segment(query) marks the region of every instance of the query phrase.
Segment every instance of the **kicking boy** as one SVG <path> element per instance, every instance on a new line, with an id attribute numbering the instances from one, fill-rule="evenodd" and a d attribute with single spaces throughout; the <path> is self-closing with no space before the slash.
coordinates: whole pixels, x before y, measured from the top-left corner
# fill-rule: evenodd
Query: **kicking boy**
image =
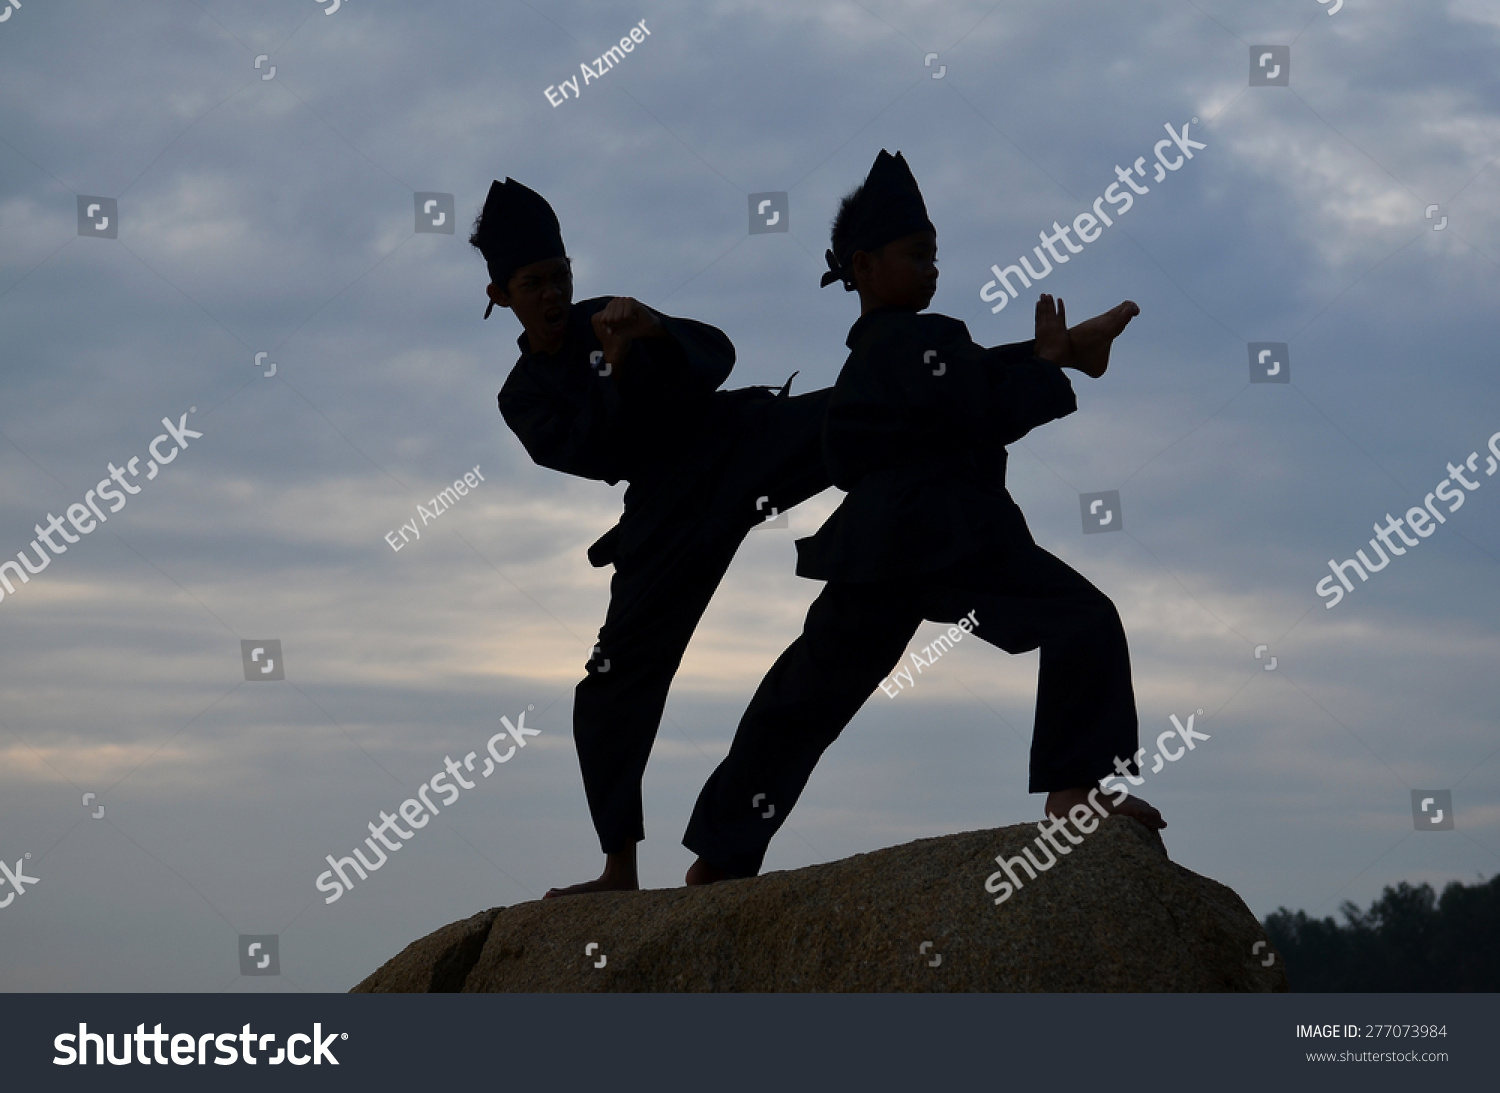
<path id="1" fill-rule="evenodd" d="M 821 427 L 831 389 L 789 398 L 789 386 L 718 391 L 735 363 L 734 346 L 720 330 L 702 323 L 659 314 L 628 297 L 598 297 L 572 304 L 571 270 L 554 211 L 540 195 L 510 178 L 493 183 L 470 240 L 487 261 L 490 305 L 511 309 L 522 324 L 521 357 L 498 394 L 500 412 L 537 465 L 610 484 L 628 481 L 621 520 L 587 550 L 591 565 L 614 565 L 605 620 L 574 697 L 574 734 L 589 809 L 607 861 L 599 879 L 547 892 L 549 896 L 638 888 L 636 844 L 644 838 L 641 781 L 673 677 L 692 634 L 742 540 L 754 526 L 830 486 L 821 451 Z"/>
<path id="2" fill-rule="evenodd" d="M 1114 760 L 1137 754 L 1137 720 L 1125 634 L 1113 602 L 1070 567 L 1037 545 L 1004 485 L 1005 445 L 1077 408 L 1065 366 L 1098 378 L 1107 367 L 1111 342 L 1139 310 L 1130 300 L 1068 331 L 1062 301 L 1043 294 L 1037 303 L 1035 341 L 986 349 L 973 343 L 963 322 L 937 314 L 921 315 L 936 290 L 936 231 L 905 159 L 882 151 L 864 183 L 844 199 L 833 227 L 824 286 L 837 280 L 860 295 L 861 315 L 845 341 L 851 351 L 836 383 L 825 426 L 823 451 L 835 484 L 849 495 L 813 537 L 797 541 L 799 575 L 828 582 L 807 613 L 804 630 L 762 680 L 737 730 L 731 749 L 700 794 L 684 843 L 700 856 L 687 876 L 689 885 L 758 874 L 769 841 L 791 810 L 818 759 L 901 657 L 923 619 L 969 625 L 980 638 L 1013 654 L 1041 649 L 1029 791 L 1047 793 L 1046 814 L 1062 817 L 1115 771 Z M 1161 815 L 1142 799 L 1126 797 L 1103 806 L 1163 828 Z"/>

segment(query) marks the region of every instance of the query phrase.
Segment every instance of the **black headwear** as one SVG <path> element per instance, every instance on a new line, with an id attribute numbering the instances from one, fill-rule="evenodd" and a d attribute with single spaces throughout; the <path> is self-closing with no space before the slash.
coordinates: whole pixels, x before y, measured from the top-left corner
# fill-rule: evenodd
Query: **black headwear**
<path id="1" fill-rule="evenodd" d="M 508 176 L 505 182 L 494 181 L 489 191 L 473 241 L 485 258 L 492 280 L 503 288 L 517 269 L 533 263 L 566 255 L 557 217 L 548 202 L 539 194 Z"/>
<path id="2" fill-rule="evenodd" d="M 843 253 L 837 254 L 830 248 L 824 255 L 830 270 L 821 277 L 820 287 L 825 287 L 837 280 L 843 282 L 846 292 L 856 289 L 851 261 L 855 250 L 873 251 L 893 240 L 921 231 L 937 231 L 928 216 L 918 185 L 906 161 L 899 151 L 893 156 L 882 148 L 865 180 L 854 212 L 854 221 L 844 238 Z"/>

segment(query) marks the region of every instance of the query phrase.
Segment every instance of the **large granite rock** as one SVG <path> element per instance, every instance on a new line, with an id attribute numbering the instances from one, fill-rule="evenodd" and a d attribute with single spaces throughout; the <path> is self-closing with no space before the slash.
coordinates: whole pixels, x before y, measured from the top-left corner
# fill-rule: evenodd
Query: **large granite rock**
<path id="1" fill-rule="evenodd" d="M 587 895 L 488 910 L 417 940 L 354 988 L 354 992 L 664 991 L 1287 991 L 1284 966 L 1251 912 L 1233 890 L 1168 861 L 1161 839 L 1131 819 L 1111 817 L 1054 866 L 1025 883 L 998 906 L 985 886 L 999 856 L 1012 857 L 1038 836 L 1033 824 L 927 839 L 832 863 L 698 888 Z"/>

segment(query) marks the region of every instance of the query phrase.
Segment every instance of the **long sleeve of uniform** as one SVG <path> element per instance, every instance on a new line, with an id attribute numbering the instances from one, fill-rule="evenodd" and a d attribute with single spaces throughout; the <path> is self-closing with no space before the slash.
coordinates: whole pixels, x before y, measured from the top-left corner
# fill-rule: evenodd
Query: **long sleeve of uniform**
<path id="1" fill-rule="evenodd" d="M 498 396 L 499 410 L 536 465 L 613 485 L 622 477 L 619 458 L 624 410 L 617 385 L 596 379 L 583 384 L 567 383 L 564 377 L 551 377 L 553 383 L 518 365 L 507 379 Z"/>
<path id="2" fill-rule="evenodd" d="M 870 316 L 872 324 L 855 339 L 854 350 L 840 375 L 825 429 L 825 452 L 837 486 L 846 491 L 870 472 L 942 452 L 949 458 L 959 449 L 965 466 L 1022 437 L 1033 428 L 1077 409 L 1072 387 L 1057 365 L 1033 356 L 1034 341 L 986 349 L 974 344 L 964 323 L 945 316 L 892 312 Z"/>
<path id="3" fill-rule="evenodd" d="M 1059 365 L 1035 356 L 1035 340 L 982 350 L 983 370 L 989 382 L 989 402 L 993 439 L 1001 445 L 1008 445 L 1022 438 L 1034 428 L 1077 411 L 1076 396 L 1071 384 Z"/>
<path id="4" fill-rule="evenodd" d="M 500 411 L 535 463 L 561 472 L 612 483 L 652 475 L 681 445 L 699 435 L 702 404 L 730 374 L 736 357 L 733 344 L 721 330 L 695 320 L 659 315 L 667 337 L 635 339 L 618 374 L 603 374 L 601 349 L 590 320 L 611 298 L 599 297 L 572 305 L 564 345 L 557 354 L 531 354 L 522 335 L 523 354 L 499 394 Z"/>
<path id="5" fill-rule="evenodd" d="M 834 481 L 850 494 L 817 535 L 799 542 L 799 574 L 824 579 L 869 581 L 934 570 L 972 555 L 1031 540 L 1023 518 L 1004 487 L 1005 447 L 1035 427 L 1076 410 L 1073 388 L 1057 365 L 1034 356 L 1031 341 L 987 350 L 973 343 L 963 322 L 944 316 L 883 309 L 862 318 L 849 335 L 851 353 L 839 377 L 825 424 L 824 453 Z"/>
<path id="6" fill-rule="evenodd" d="M 730 375 L 736 358 L 734 345 L 719 328 L 694 320 L 673 317 L 657 313 L 667 337 L 662 339 L 640 339 L 634 344 L 644 350 L 653 372 L 653 378 L 668 381 L 674 388 L 698 394 L 708 394 L 718 389 Z"/>

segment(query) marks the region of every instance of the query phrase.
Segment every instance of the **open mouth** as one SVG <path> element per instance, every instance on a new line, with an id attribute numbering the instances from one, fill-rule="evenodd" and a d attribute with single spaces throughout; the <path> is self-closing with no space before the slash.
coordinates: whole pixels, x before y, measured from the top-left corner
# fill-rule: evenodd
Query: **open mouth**
<path id="1" fill-rule="evenodd" d="M 561 330 L 565 325 L 565 312 L 561 309 L 552 309 L 544 312 L 543 317 L 546 324 L 549 330 Z"/>

